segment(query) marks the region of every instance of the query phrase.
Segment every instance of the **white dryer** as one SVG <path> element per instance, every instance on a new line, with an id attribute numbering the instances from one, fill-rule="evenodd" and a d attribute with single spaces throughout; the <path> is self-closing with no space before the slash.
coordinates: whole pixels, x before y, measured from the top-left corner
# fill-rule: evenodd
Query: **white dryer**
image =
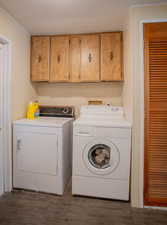
<path id="1" fill-rule="evenodd" d="M 26 189 L 45 192 L 57 194 L 62 195 L 64 191 L 65 186 L 71 177 L 72 171 L 72 137 L 73 107 L 50 107 L 40 106 L 40 119 L 31 120 L 23 119 L 14 121 L 13 130 L 13 187 L 16 188 Z"/>
<path id="2" fill-rule="evenodd" d="M 72 195 L 82 195 L 89 196 L 125 200 L 129 200 L 129 188 L 131 144 L 131 126 L 129 122 L 124 119 L 122 107 L 102 106 L 82 106 L 79 119 L 74 122 L 73 127 L 73 163 L 72 186 Z"/>

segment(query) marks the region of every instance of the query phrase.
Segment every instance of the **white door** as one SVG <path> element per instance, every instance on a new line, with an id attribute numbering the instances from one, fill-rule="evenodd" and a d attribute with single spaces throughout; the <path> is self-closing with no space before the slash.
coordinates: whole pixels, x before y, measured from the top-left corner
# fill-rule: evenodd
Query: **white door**
<path id="1" fill-rule="evenodd" d="M 52 186 L 56 175 L 58 170 L 58 137 L 56 133 L 50 128 L 45 127 L 43 128 L 23 126 L 24 127 L 17 126 L 14 127 L 13 140 L 13 184 L 15 188 L 20 188 L 39 191 L 51 192 Z"/>
<path id="2" fill-rule="evenodd" d="M 3 87 L 2 83 L 3 73 L 3 46 L 0 42 L 0 195 L 3 194 L 4 190 L 4 184 L 3 179 L 4 181 L 3 174 L 4 176 L 3 171 L 3 140 L 2 136 L 3 120 L 3 114 L 2 116 L 3 108 Z"/>
<path id="3" fill-rule="evenodd" d="M 24 132 L 17 132 L 16 137 L 15 135 L 16 140 L 14 140 L 14 146 L 16 157 L 15 161 L 17 170 L 19 173 L 40 174 L 51 175 L 55 176 L 57 172 L 58 162 L 58 144 L 57 135 L 54 133 L 40 132 L 22 131 Z"/>

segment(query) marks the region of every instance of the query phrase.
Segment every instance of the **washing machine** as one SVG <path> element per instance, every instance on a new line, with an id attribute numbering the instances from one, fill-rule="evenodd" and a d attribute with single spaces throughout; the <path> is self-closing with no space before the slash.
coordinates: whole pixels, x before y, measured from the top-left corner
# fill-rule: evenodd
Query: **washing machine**
<path id="1" fill-rule="evenodd" d="M 73 125 L 73 161 L 72 184 L 72 195 L 80 195 L 104 198 L 124 200 L 129 200 L 130 165 L 131 151 L 131 125 L 124 117 L 123 107 L 103 106 L 93 106 L 82 106 L 80 112 L 80 118 L 75 121 Z"/>

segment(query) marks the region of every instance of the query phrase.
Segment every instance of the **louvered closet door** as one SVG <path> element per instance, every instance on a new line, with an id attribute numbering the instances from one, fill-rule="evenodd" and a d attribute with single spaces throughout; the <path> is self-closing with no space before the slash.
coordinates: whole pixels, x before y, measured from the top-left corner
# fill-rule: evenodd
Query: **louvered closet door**
<path id="1" fill-rule="evenodd" d="M 145 205 L 167 206 L 167 23 L 152 23 L 144 25 L 145 57 L 145 147 L 144 180 L 144 197 Z"/>

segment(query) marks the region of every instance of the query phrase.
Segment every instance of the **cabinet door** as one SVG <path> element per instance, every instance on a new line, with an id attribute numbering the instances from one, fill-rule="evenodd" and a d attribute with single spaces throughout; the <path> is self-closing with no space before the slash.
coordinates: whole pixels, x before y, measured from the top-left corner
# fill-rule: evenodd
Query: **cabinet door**
<path id="1" fill-rule="evenodd" d="M 48 37 L 32 37 L 31 44 L 31 80 L 34 81 L 48 81 L 49 79 L 49 63 L 50 45 L 50 38 Z"/>
<path id="2" fill-rule="evenodd" d="M 123 35 L 119 32 L 117 33 L 109 33 L 101 34 L 101 80 L 104 81 L 121 81 L 122 79 L 122 40 L 121 35 Z"/>
<path id="3" fill-rule="evenodd" d="M 70 51 L 71 65 L 71 81 L 74 82 L 80 82 L 81 72 L 81 38 L 77 36 L 75 37 L 71 37 Z"/>
<path id="4" fill-rule="evenodd" d="M 80 81 L 89 82 L 94 82 L 99 81 L 99 35 L 85 35 L 81 36 L 81 74 Z"/>
<path id="5" fill-rule="evenodd" d="M 70 76 L 69 57 L 69 40 L 70 42 L 69 36 L 59 36 L 55 37 L 52 37 L 51 40 L 51 67 L 50 82 L 67 82 L 70 80 Z"/>

